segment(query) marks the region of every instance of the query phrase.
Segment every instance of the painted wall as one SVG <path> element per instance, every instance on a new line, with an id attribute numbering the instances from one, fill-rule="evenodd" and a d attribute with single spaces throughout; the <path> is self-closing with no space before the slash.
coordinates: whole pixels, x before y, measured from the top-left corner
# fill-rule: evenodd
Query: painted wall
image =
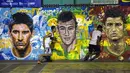
<path id="1" fill-rule="evenodd" d="M 43 38 L 47 33 L 47 32 L 51 31 L 51 26 L 57 26 L 57 17 L 60 12 L 65 11 L 72 11 L 75 15 L 77 19 L 78 25 L 76 35 L 78 42 L 78 43 L 74 45 L 77 46 L 79 50 L 77 51 L 80 53 L 80 57 L 77 59 L 83 59 L 84 57 L 88 52 L 89 42 L 91 38 L 91 34 L 97 25 L 103 25 L 102 20 L 103 19 L 105 10 L 106 10 L 113 7 L 114 6 L 103 6 L 89 7 L 85 6 L 77 7 L 70 6 L 64 7 L 66 6 L 60 6 L 62 7 L 40 8 L 0 8 L 0 60 L 38 60 L 38 56 L 41 54 L 44 54 L 43 42 Z M 26 13 L 33 18 L 33 22 L 34 28 L 33 27 L 34 32 L 32 37 L 30 41 L 31 43 L 32 49 L 29 55 L 25 57 L 21 58 L 15 57 L 12 52 L 11 50 L 13 46 L 9 33 L 8 25 L 11 18 L 11 14 L 13 14 L 17 12 L 24 12 Z M 125 29 L 124 33 L 127 38 L 124 40 L 127 46 L 126 49 L 129 50 L 130 48 L 130 36 L 129 32 L 130 28 L 130 24 L 125 24 L 128 25 L 124 27 Z M 130 7 L 124 6 L 120 6 L 117 8 L 120 8 L 123 12 L 124 10 L 125 15 L 127 18 L 127 22 L 130 23 Z M 104 51 L 105 48 L 104 47 L 108 47 L 109 46 L 107 41 L 106 40 L 107 37 L 106 36 L 104 32 L 103 36 L 102 41 L 100 45 L 103 46 L 101 49 Z M 103 59 L 110 56 L 108 55 L 112 53 L 106 54 L 103 52 L 102 52 L 100 56 L 101 59 Z M 130 60 L 130 53 L 128 50 L 127 55 L 127 60 Z M 58 32 L 56 37 L 61 41 L 62 44 L 61 37 L 60 39 Z M 71 56 L 67 58 L 70 61 L 72 56 L 70 55 Z M 59 48 L 60 46 L 61 45 L 57 46 L 54 48 Z M 75 53 L 70 53 L 73 55 Z M 65 50 L 61 50 L 59 51 L 63 51 Z M 64 49 L 62 48 L 61 48 L 59 49 Z M 62 59 L 66 59 L 66 58 L 64 58 Z"/>

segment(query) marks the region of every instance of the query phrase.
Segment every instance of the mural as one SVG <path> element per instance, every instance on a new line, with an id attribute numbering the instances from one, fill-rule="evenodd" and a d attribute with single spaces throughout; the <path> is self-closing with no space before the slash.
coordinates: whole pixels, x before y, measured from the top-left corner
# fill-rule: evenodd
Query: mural
<path id="1" fill-rule="evenodd" d="M 100 56 L 97 58 L 95 59 L 102 60 L 130 60 L 130 14 L 130 7 L 126 6 L 122 6 L 113 5 L 109 6 L 88 6 L 63 6 L 55 7 L 27 8 L 0 8 L 0 60 L 38 60 L 40 54 L 45 54 L 46 52 L 45 48 L 42 46 L 44 46 L 43 41 L 43 37 L 44 37 L 49 34 L 47 33 L 52 33 L 51 27 L 54 26 L 56 27 L 56 31 L 53 35 L 57 40 L 53 46 L 54 47 L 52 51 L 52 57 L 50 57 L 54 60 L 83 60 L 87 53 L 88 54 L 89 49 L 89 44 L 92 37 L 92 33 L 96 28 L 98 25 L 102 25 L 104 28 L 103 29 L 101 43 L 100 41 L 101 51 Z M 25 56 L 19 57 L 14 54 L 12 49 L 14 46 L 14 41 L 12 38 L 13 33 L 15 33 L 14 31 L 11 35 L 11 33 L 8 26 L 12 20 L 11 16 L 18 12 L 23 12 L 27 14 L 33 21 L 33 32 L 31 33 L 29 29 L 30 28 L 26 28 L 29 30 L 24 32 L 26 33 L 30 33 L 30 38 L 28 42 L 30 42 L 31 49 L 29 53 Z M 119 46 L 117 47 L 113 47 L 108 38 L 110 39 L 109 34 L 111 33 L 108 31 L 113 29 L 107 29 L 108 26 L 104 25 L 105 10 L 106 12 L 109 8 L 110 9 L 114 7 L 118 7 L 117 8 L 124 12 L 126 19 L 126 23 L 122 23 L 122 29 L 112 27 L 115 29 L 119 32 L 119 37 L 122 33 L 121 39 L 123 36 L 122 43 L 121 42 L 121 41 L 117 44 L 115 44 Z M 75 33 L 75 38 L 72 36 L 76 41 L 77 42 L 72 45 L 74 46 L 69 52 L 65 52 L 65 49 L 67 48 L 63 48 L 62 44 L 65 43 L 64 38 L 61 36 L 64 36 L 63 32 L 60 31 L 58 27 L 60 27 L 58 22 L 56 21 L 59 19 L 57 19 L 59 15 L 62 11 L 71 11 L 75 15 L 77 23 L 77 27 L 74 31 L 70 36 L 74 33 Z M 19 30 L 23 30 L 27 27 L 23 25 L 24 26 L 18 26 L 22 28 L 14 27 L 17 28 Z M 120 47 L 121 49 L 117 50 Z M 68 39 L 68 41 L 66 43 L 70 41 Z M 118 45 L 121 44 L 123 44 L 122 45 Z M 120 46 L 122 46 L 122 48 L 121 48 Z M 22 21 L 22 16 L 21 19 Z M 71 32 L 70 30 L 69 33 Z"/>
<path id="2" fill-rule="evenodd" d="M 128 0 L 119 0 L 119 4 L 122 6 L 129 6 L 130 5 L 130 1 Z"/>

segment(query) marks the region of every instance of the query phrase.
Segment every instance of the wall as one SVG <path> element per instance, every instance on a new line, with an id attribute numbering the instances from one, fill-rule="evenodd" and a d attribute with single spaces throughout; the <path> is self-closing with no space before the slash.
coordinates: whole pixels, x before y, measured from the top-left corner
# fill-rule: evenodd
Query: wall
<path id="1" fill-rule="evenodd" d="M 77 39 L 79 42 L 79 43 L 75 45 L 79 45 L 77 46 L 80 47 L 80 58 L 78 59 L 83 59 L 84 56 L 88 53 L 88 49 L 87 49 L 89 45 L 89 42 L 91 38 L 91 34 L 93 30 L 94 30 L 96 26 L 100 24 L 103 25 L 102 21 L 101 21 L 104 14 L 105 10 L 114 7 L 112 6 L 97 6 L 93 7 L 81 6 L 73 7 L 75 6 L 70 6 L 64 7 L 66 6 L 62 6 L 58 7 L 54 7 L 34 8 L 0 8 L 0 60 L 38 60 L 38 55 L 43 54 L 44 54 L 43 41 L 43 37 L 48 33 L 46 32 L 51 31 L 51 28 L 50 28 L 52 25 L 57 26 L 57 17 L 60 12 L 65 11 L 72 11 L 76 16 L 76 18 L 80 20 L 78 21 L 77 19 L 78 24 L 78 27 L 76 35 Z M 24 12 L 28 14 L 32 17 L 34 22 L 33 21 L 34 29 L 34 33 L 30 41 L 31 43 L 32 49 L 29 55 L 23 58 L 20 58 L 16 57 L 13 55 L 11 50 L 13 46 L 10 36 L 8 32 L 9 32 L 8 25 L 11 18 L 11 14 L 13 14 L 17 12 Z M 130 14 L 130 7 L 126 6 L 116 6 L 119 8 L 123 11 L 124 11 L 126 17 L 128 17 L 128 14 Z M 106 36 L 104 34 L 103 42 L 101 42 L 101 46 L 105 46 L 106 47 L 108 46 L 108 42 L 105 40 Z M 130 45 L 130 38 L 126 38 L 128 39 L 124 40 L 126 43 L 128 45 Z M 128 29 L 123 33 L 125 33 L 124 37 L 128 37 L 130 36 L 127 32 Z M 128 52 L 128 56 L 127 60 L 130 60 L 130 52 Z M 105 58 L 106 56 L 105 54 L 101 54 L 102 60 L 104 56 Z M 125 48 L 129 50 L 130 48 L 129 46 Z M 127 28 L 130 26 L 129 24 L 127 27 L 123 27 L 126 28 Z M 58 36 L 57 36 L 58 38 L 60 37 Z M 58 45 L 57 48 L 59 48 Z M 59 35 L 58 33 L 57 35 Z M 102 49 L 104 49 L 103 47 Z"/>

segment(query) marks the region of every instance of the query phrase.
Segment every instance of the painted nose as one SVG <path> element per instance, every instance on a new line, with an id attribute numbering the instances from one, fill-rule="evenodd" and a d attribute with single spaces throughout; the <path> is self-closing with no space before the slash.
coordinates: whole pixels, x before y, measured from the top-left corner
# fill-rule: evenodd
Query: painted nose
<path id="1" fill-rule="evenodd" d="M 18 41 L 22 41 L 23 40 L 23 36 L 22 33 L 19 33 L 18 37 Z"/>
<path id="2" fill-rule="evenodd" d="M 112 27 L 112 32 L 116 32 L 116 28 L 114 24 Z"/>
<path id="3" fill-rule="evenodd" d="M 69 30 L 67 28 L 65 31 L 65 36 L 69 36 Z"/>

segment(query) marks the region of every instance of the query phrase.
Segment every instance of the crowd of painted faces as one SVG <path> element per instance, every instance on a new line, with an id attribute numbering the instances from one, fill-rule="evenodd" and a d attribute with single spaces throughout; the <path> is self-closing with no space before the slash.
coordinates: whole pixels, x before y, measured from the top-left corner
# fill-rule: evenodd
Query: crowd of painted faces
<path id="1" fill-rule="evenodd" d="M 93 31 L 91 40 L 90 41 L 89 47 L 84 48 L 84 49 L 88 49 L 88 51 L 82 60 L 85 61 L 99 60 L 103 61 L 116 60 L 121 61 L 126 60 L 130 60 L 130 53 L 129 49 L 130 49 L 129 45 L 125 42 L 126 37 L 124 37 L 124 24 L 126 23 L 124 15 L 119 9 L 115 8 L 111 8 L 105 12 L 104 22 L 104 25 L 99 25 L 99 29 L 97 26 L 97 29 Z M 81 51 L 82 46 L 83 45 L 78 42 L 82 42 L 80 40 L 76 39 L 76 35 L 77 25 L 76 19 L 73 13 L 69 11 L 62 11 L 58 16 L 57 21 L 58 25 L 57 26 L 53 26 L 51 27 L 52 31 L 52 33 L 48 33 L 48 34 L 44 36 L 43 41 L 43 47 L 46 49 L 50 49 L 52 50 L 47 50 L 44 52 L 50 52 L 49 54 L 47 53 L 42 54 L 39 59 L 40 61 L 44 61 L 63 60 L 81 60 L 80 56 L 81 54 L 80 49 Z M 21 58 L 26 57 L 30 53 L 32 49 L 29 41 L 33 33 L 33 20 L 25 13 L 19 12 L 12 15 L 12 20 L 9 25 L 9 33 L 11 37 L 14 47 L 12 48 L 12 52 L 14 56 Z M 108 43 L 107 47 L 102 46 L 98 43 L 103 42 L 102 32 L 105 32 L 107 38 L 105 39 Z M 56 36 L 59 34 L 59 37 Z M 101 30 L 104 29 L 104 31 Z M 59 38 L 60 36 L 60 40 Z"/>

